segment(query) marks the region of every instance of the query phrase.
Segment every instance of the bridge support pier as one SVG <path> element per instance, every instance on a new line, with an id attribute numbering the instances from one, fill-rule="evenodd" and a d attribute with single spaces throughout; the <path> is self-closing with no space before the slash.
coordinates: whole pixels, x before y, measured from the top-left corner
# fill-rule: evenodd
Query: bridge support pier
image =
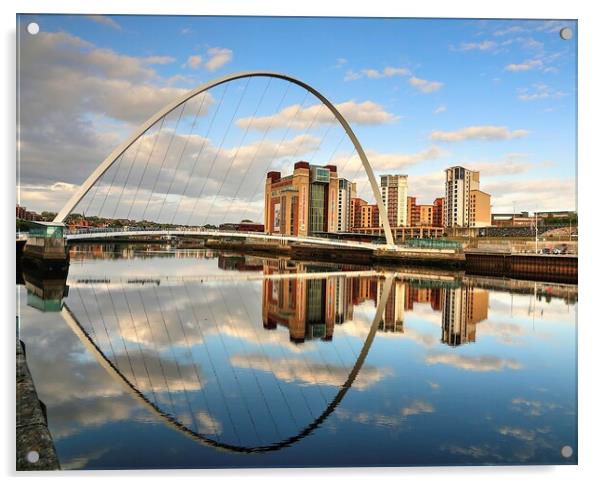
<path id="1" fill-rule="evenodd" d="M 27 237 L 27 241 L 23 250 L 23 258 L 27 260 L 31 265 L 36 267 L 41 270 L 50 270 L 54 268 L 63 268 L 67 265 L 68 267 L 69 254 L 65 236 L 65 225 L 61 223 L 33 222 Z"/>

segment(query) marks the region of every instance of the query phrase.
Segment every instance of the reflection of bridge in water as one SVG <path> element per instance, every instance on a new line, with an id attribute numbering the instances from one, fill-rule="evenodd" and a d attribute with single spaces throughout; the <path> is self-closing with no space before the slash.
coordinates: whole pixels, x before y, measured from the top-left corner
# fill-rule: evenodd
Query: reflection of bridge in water
<path id="1" fill-rule="evenodd" d="M 368 377 L 358 377 L 378 328 L 393 281 L 392 276 L 383 277 L 381 299 L 357 353 L 353 350 L 351 341 L 347 340 L 352 358 L 341 356 L 342 348 L 336 350 L 340 366 L 320 350 L 315 355 L 300 353 L 301 358 L 291 358 L 294 353 L 285 350 L 289 342 L 273 340 L 271 332 L 265 340 L 253 329 L 255 323 L 250 320 L 251 333 L 246 333 L 247 328 L 235 328 L 242 322 L 232 322 L 232 312 L 226 309 L 222 316 L 231 321 L 222 323 L 214 309 L 208 312 L 215 320 L 207 324 L 195 303 L 201 294 L 206 292 L 207 278 L 193 285 L 169 282 L 162 288 L 173 302 L 178 300 L 177 308 L 170 310 L 155 286 L 143 286 L 135 283 L 95 282 L 75 283 L 62 312 L 64 318 L 88 349 L 108 372 L 121 381 L 137 400 L 158 414 L 173 427 L 206 444 L 225 450 L 247 453 L 273 451 L 292 444 L 310 434 L 334 411 L 354 382 L 358 381 L 361 388 L 367 386 L 371 378 L 379 378 L 377 369 L 368 368 Z M 346 279 L 347 275 L 328 276 L 316 274 L 303 280 L 314 281 L 336 278 Z M 136 292 L 143 311 L 137 314 L 134 301 Z M 119 317 L 119 310 L 128 307 L 129 318 Z M 253 445 L 242 444 L 249 435 L 258 442 Z M 204 308 L 211 308 L 207 295 L 203 295 Z M 180 297 L 185 294 L 189 303 L 182 306 Z M 196 322 L 183 318 L 188 310 Z M 249 353 L 249 341 L 253 341 L 255 349 Z M 206 377 L 202 371 L 210 368 L 211 375 Z M 224 366 L 224 352 L 230 364 Z M 216 283 L 222 286 L 227 280 L 222 279 Z M 216 290 L 224 297 L 224 288 Z M 321 358 L 320 363 L 313 360 L 317 355 Z M 146 322 L 137 321 L 142 314 Z M 145 298 L 153 294 L 150 303 Z M 193 342 L 195 334 L 201 339 Z M 198 354 L 202 347 L 205 355 Z M 162 323 L 164 333 L 159 332 Z"/>
<path id="2" fill-rule="evenodd" d="M 69 291 L 59 291 L 59 283 L 25 276 L 29 299 L 37 309 L 60 309 L 60 299 L 68 294 L 61 314 L 103 368 L 122 383 L 137 400 L 171 426 L 204 443 L 222 449 L 247 453 L 272 451 L 295 443 L 320 426 L 332 413 L 353 385 L 362 392 L 387 377 L 387 371 L 364 363 L 377 332 L 404 334 L 406 315 L 417 305 L 428 305 L 430 310 L 441 314 L 441 343 L 454 347 L 476 341 L 478 323 L 488 318 L 489 290 L 500 282 L 444 273 L 420 274 L 413 269 L 406 273 L 390 273 L 276 259 L 266 259 L 235 254 L 211 253 L 218 261 L 219 273 L 194 276 L 159 276 L 134 274 L 115 277 L 87 275 L 69 279 Z M 59 305 L 38 304 L 47 298 L 58 299 Z M 64 288 L 66 276 L 60 278 Z"/>

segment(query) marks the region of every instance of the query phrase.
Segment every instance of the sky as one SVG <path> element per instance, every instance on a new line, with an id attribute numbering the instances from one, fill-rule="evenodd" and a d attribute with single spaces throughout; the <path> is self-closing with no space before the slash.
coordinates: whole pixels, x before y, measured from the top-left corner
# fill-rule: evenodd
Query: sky
<path id="1" fill-rule="evenodd" d="M 455 164 L 481 171 L 481 189 L 492 194 L 492 212 L 547 210 L 576 210 L 576 99 L 577 25 L 576 21 L 540 20 L 414 19 L 213 17 L 27 15 L 18 17 L 19 172 L 21 204 L 35 211 L 58 210 L 99 163 L 156 111 L 199 84 L 237 71 L 258 70 L 282 72 L 307 82 L 333 102 L 351 124 L 377 174 L 408 174 L 409 195 L 416 196 L 418 203 L 429 203 L 444 193 L 444 169 Z M 181 223 L 177 211 L 195 213 L 204 207 L 208 214 L 197 222 L 218 222 L 214 213 L 248 212 L 248 218 L 261 220 L 264 174 L 269 168 L 288 172 L 296 159 L 337 164 L 342 175 L 358 182 L 359 196 L 373 200 L 365 176 L 349 141 L 327 111 L 299 88 L 278 80 L 258 79 L 234 81 L 226 90 L 219 86 L 186 103 L 180 116 L 177 110 L 165 119 L 165 128 L 152 130 L 101 180 L 100 197 L 88 201 L 85 208 L 125 216 L 128 202 L 137 218 L 154 212 Z M 137 166 L 136 148 L 151 161 L 148 173 Z M 563 26 L 572 28 L 573 38 L 563 41 L 558 32 Z M 26 27 L 32 21 L 41 25 L 38 35 L 28 34 Z M 125 190 L 113 190 L 110 181 L 123 183 Z M 142 190 L 133 190 L 138 169 Z"/>

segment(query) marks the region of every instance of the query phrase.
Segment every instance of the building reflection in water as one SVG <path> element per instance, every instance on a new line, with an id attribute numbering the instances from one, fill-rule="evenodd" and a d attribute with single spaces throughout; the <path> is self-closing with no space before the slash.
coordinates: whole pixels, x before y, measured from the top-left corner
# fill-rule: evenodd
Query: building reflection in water
<path id="1" fill-rule="evenodd" d="M 476 288 L 472 285 L 468 285 L 457 288 L 447 290 L 443 292 L 442 332 L 441 341 L 446 344 L 453 347 L 468 343 L 472 343 L 476 342 L 476 336 L 477 324 L 486 319 L 488 315 L 489 295 L 488 290 Z"/>
<path id="2" fill-rule="evenodd" d="M 263 296 L 262 301 L 263 325 L 266 330 L 275 330 L 279 324 L 289 329 L 290 342 L 301 343 L 307 340 L 320 339 L 324 341 L 332 340 L 335 323 L 342 323 L 352 318 L 351 293 L 351 280 L 343 277 L 330 277 L 322 279 L 288 278 L 282 279 L 264 279 L 263 284 Z M 304 263 L 293 263 L 283 260 L 269 260 L 264 262 L 264 274 L 268 275 L 277 274 L 295 274 L 322 271 Z"/>
<path id="3" fill-rule="evenodd" d="M 289 329 L 290 342 L 299 343 L 319 338 L 325 342 L 333 338 L 335 324 L 342 324 L 353 319 L 353 308 L 371 300 L 375 307 L 379 301 L 384 280 L 372 277 L 346 278 L 342 276 L 334 276 L 317 280 L 295 278 L 279 280 L 265 279 L 263 283 L 263 325 L 266 330 L 275 330 L 279 324 Z M 432 310 L 441 313 L 441 342 L 454 347 L 476 341 L 476 325 L 488 317 L 489 291 L 470 285 L 463 286 L 453 282 L 442 282 L 438 284 L 430 281 L 408 281 L 397 278 L 386 303 L 383 317 L 377 329 L 381 332 L 404 333 L 405 313 L 413 310 L 415 304 L 429 304 Z M 299 274 L 312 272 L 312 265 L 276 260 L 264 262 L 264 274 Z"/>

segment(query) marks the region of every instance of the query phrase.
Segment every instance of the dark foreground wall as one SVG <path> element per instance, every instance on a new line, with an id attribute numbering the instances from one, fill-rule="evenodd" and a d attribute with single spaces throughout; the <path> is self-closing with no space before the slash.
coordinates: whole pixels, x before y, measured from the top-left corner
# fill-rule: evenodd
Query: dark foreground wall
<path id="1" fill-rule="evenodd" d="M 16 362 L 16 471 L 58 470 L 60 467 L 53 441 L 47 426 L 45 407 L 38 398 L 32 377 L 28 368 L 25 357 L 25 350 L 21 341 L 17 339 Z M 37 461 L 33 460 L 31 453 L 37 453 Z"/>
<path id="2" fill-rule="evenodd" d="M 538 255 L 495 253 L 467 253 L 465 255 L 465 269 L 467 273 L 479 275 L 494 276 L 503 276 L 511 278 L 539 280 L 554 282 L 571 283 L 577 284 L 578 280 L 578 257 L 574 256 L 554 255 Z"/>

